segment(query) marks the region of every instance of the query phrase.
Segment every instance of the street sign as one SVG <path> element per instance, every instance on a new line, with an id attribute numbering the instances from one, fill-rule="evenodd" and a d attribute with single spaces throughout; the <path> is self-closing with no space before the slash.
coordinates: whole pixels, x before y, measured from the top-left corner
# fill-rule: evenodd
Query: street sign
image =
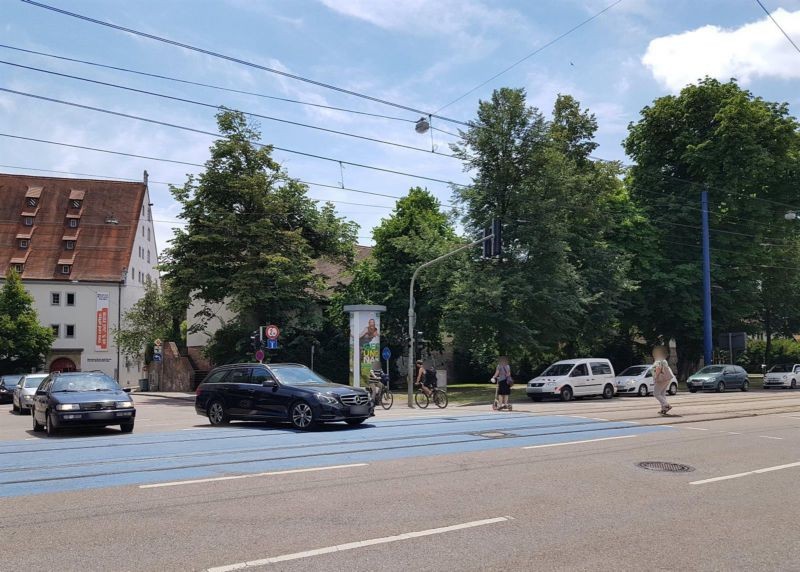
<path id="1" fill-rule="evenodd" d="M 160 355 L 162 352 L 162 348 L 159 346 L 154 346 L 153 350 L 154 356 L 155 354 Z"/>
<path id="2" fill-rule="evenodd" d="M 382 351 L 382 358 L 386 361 L 388 361 L 391 357 L 391 351 L 389 347 L 384 347 Z"/>
<path id="3" fill-rule="evenodd" d="M 266 336 L 269 340 L 276 340 L 279 336 L 280 332 L 279 328 L 275 325 L 268 325 L 265 330 Z"/>
<path id="4" fill-rule="evenodd" d="M 162 345 L 162 340 L 160 339 L 156 339 L 154 342 L 154 346 L 157 347 L 161 347 Z"/>
<path id="5" fill-rule="evenodd" d="M 268 339 L 267 342 L 267 349 L 271 350 L 275 350 L 278 349 L 278 341 L 275 339 Z"/>
<path id="6" fill-rule="evenodd" d="M 262 362 L 263 362 L 264 358 L 265 358 L 265 354 L 263 350 L 260 349 L 255 352 L 255 357 L 257 361 Z"/>
<path id="7" fill-rule="evenodd" d="M 156 362 L 161 362 L 162 360 L 162 355 L 159 353 L 154 353 L 153 357 L 153 361 Z"/>

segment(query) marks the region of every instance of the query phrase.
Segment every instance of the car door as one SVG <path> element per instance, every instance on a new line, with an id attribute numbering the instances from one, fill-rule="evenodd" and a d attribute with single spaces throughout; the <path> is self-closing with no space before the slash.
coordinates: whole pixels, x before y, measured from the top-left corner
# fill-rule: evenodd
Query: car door
<path id="1" fill-rule="evenodd" d="M 740 382 L 739 386 L 744 388 L 744 384 L 749 381 L 748 375 L 745 369 L 739 366 L 736 366 L 735 368 L 739 376 Z"/>
<path id="2" fill-rule="evenodd" d="M 589 394 L 590 390 L 589 386 L 591 384 L 589 371 L 586 363 L 580 363 L 575 366 L 570 374 L 569 382 L 573 389 L 574 395 L 581 396 Z"/>
<path id="3" fill-rule="evenodd" d="M 723 378 L 726 388 L 736 388 L 740 387 L 741 383 L 740 379 L 738 374 L 734 368 L 730 366 L 725 366 L 723 374 Z"/>
<path id="4" fill-rule="evenodd" d="M 41 426 L 46 424 L 46 412 L 48 405 L 49 393 L 53 380 L 52 378 L 47 378 L 37 389 L 33 397 L 31 409 L 31 414 Z"/>
<path id="5" fill-rule="evenodd" d="M 227 398 L 228 414 L 235 416 L 249 416 L 254 415 L 255 386 L 250 383 L 251 371 L 251 367 L 238 367 L 231 370 L 223 380 L 224 388 Z"/>
<path id="6" fill-rule="evenodd" d="M 647 368 L 646 372 L 643 378 L 648 387 L 648 391 L 654 392 L 654 383 L 653 366 Z"/>
<path id="7" fill-rule="evenodd" d="M 590 364 L 591 371 L 589 393 L 596 395 L 602 394 L 604 388 L 606 384 L 611 383 L 613 386 L 613 371 L 609 363 L 597 361 Z"/>
<path id="8" fill-rule="evenodd" d="M 276 381 L 269 371 L 264 366 L 257 366 L 252 369 L 251 380 L 255 389 L 254 407 L 256 415 L 261 417 L 278 418 L 285 418 L 288 404 L 286 403 L 285 392 L 281 393 Z"/>

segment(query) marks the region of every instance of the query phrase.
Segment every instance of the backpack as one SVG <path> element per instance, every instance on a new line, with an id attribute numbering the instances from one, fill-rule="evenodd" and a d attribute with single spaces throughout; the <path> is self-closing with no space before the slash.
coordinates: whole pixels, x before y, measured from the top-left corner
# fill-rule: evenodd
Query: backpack
<path id="1" fill-rule="evenodd" d="M 425 384 L 429 387 L 436 387 L 438 384 L 437 378 L 437 374 L 435 369 L 431 367 L 426 370 L 425 375 Z"/>

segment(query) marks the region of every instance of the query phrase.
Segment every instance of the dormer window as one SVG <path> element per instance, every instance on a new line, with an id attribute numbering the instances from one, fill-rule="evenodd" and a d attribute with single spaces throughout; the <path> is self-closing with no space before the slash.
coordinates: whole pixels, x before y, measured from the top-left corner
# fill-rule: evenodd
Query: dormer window
<path id="1" fill-rule="evenodd" d="M 23 273 L 24 269 L 24 265 L 22 264 L 14 264 L 13 267 L 16 273 L 21 275 Z"/>
<path id="2" fill-rule="evenodd" d="M 82 201 L 80 200 L 75 199 L 70 201 L 70 208 L 78 210 L 80 209 L 82 205 Z"/>
<path id="3" fill-rule="evenodd" d="M 66 265 L 66 264 L 61 266 L 61 273 L 64 275 L 69 275 L 71 272 L 71 265 Z"/>
<path id="4" fill-rule="evenodd" d="M 18 243 L 19 249 L 27 249 L 29 246 L 30 241 L 27 239 L 19 239 Z"/>
<path id="5" fill-rule="evenodd" d="M 35 208 L 38 206 L 39 198 L 35 197 L 28 197 L 26 200 L 26 204 L 28 207 Z"/>
<path id="6" fill-rule="evenodd" d="M 73 240 L 69 240 L 65 241 L 65 246 L 66 250 L 74 250 L 75 248 L 75 241 Z"/>
<path id="7" fill-rule="evenodd" d="M 25 226 L 33 226 L 34 222 L 34 217 L 27 216 L 23 218 L 23 222 Z"/>
<path id="8" fill-rule="evenodd" d="M 68 224 L 69 228 L 77 228 L 79 223 L 79 219 L 71 218 Z"/>

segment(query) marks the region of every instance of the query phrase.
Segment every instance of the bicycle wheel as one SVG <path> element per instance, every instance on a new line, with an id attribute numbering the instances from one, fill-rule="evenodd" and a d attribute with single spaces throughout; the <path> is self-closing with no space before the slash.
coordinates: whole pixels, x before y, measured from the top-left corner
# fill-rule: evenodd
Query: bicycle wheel
<path id="1" fill-rule="evenodd" d="M 435 389 L 433 394 L 433 398 L 434 402 L 438 407 L 443 409 L 447 407 L 448 403 L 448 397 L 446 392 L 439 389 Z"/>
<path id="2" fill-rule="evenodd" d="M 416 405 L 421 408 L 427 408 L 430 402 L 429 398 L 424 392 L 420 391 L 416 391 L 414 397 Z"/>
<path id="3" fill-rule="evenodd" d="M 381 393 L 380 403 L 382 407 L 386 410 L 390 409 L 393 404 L 393 395 L 390 390 L 386 390 Z"/>

